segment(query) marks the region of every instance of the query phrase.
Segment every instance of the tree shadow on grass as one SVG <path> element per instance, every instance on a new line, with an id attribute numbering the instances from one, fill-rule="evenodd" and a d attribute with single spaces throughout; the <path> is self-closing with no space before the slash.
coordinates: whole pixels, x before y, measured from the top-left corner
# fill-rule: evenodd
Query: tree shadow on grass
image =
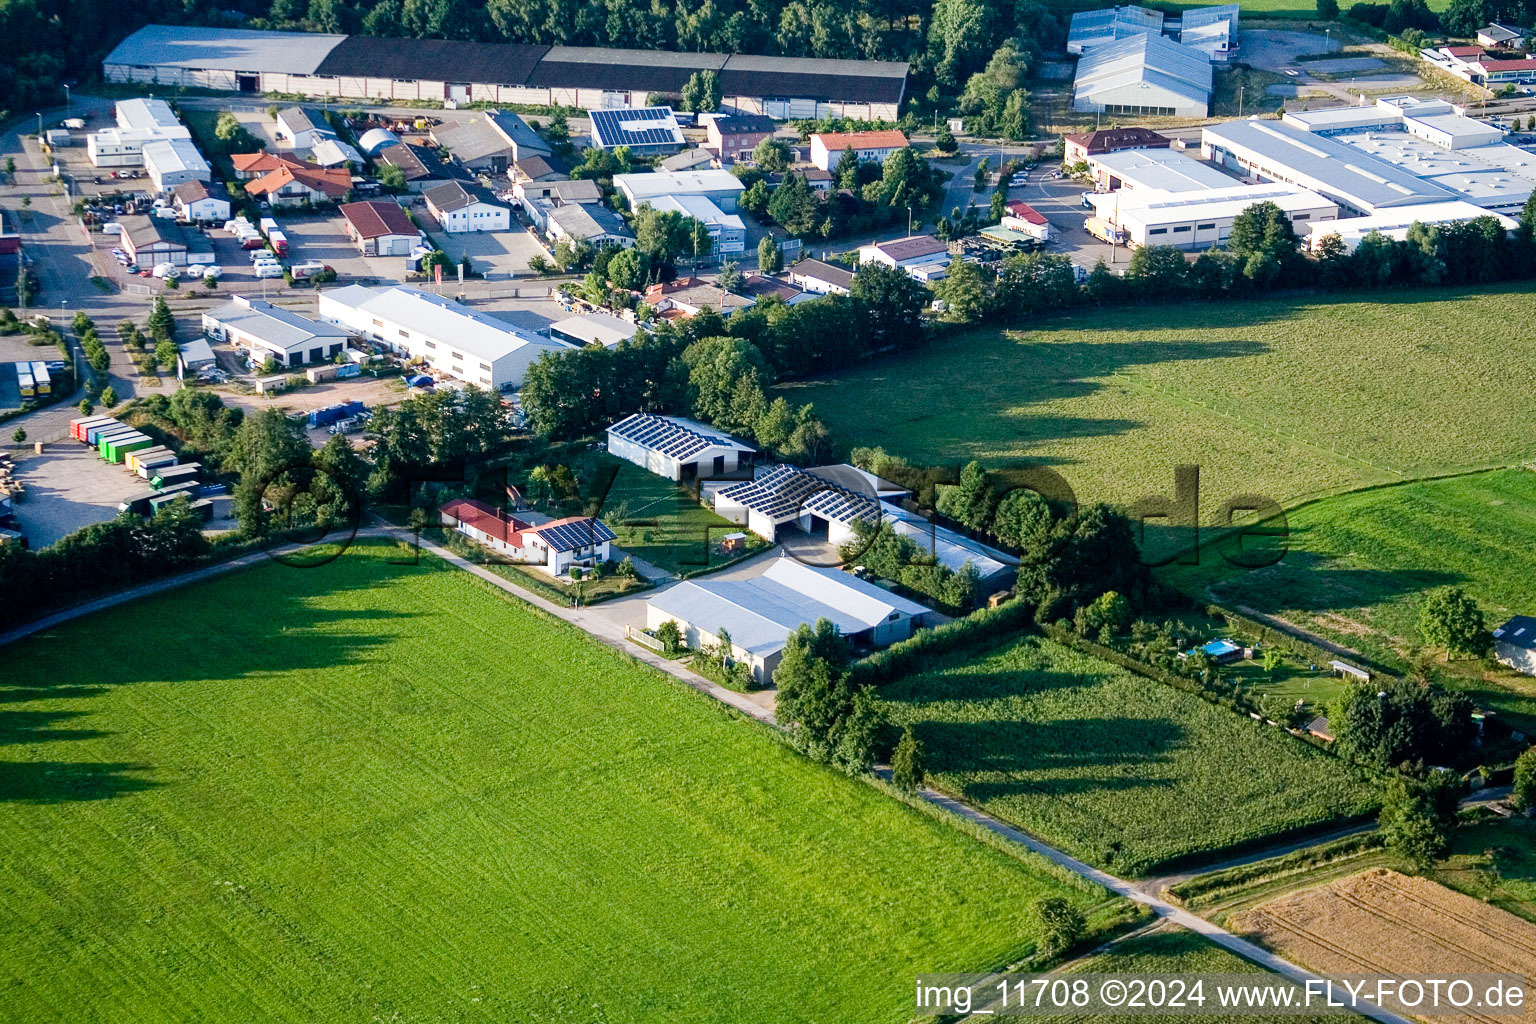
<path id="1" fill-rule="evenodd" d="M 1257 569 L 1213 585 L 1210 592 L 1216 599 L 1245 605 L 1267 613 L 1279 613 L 1289 610 L 1317 612 L 1345 610 L 1379 605 L 1463 581 L 1462 573 L 1439 568 L 1405 569 L 1378 569 L 1353 567 L 1337 563 L 1331 554 L 1291 549 L 1275 565 Z"/>
<path id="2" fill-rule="evenodd" d="M 148 765 L 124 763 L 47 761 L 29 762 L 0 761 L 0 803 L 53 804 L 107 799 L 160 787 L 163 783 L 141 776 L 152 771 Z"/>

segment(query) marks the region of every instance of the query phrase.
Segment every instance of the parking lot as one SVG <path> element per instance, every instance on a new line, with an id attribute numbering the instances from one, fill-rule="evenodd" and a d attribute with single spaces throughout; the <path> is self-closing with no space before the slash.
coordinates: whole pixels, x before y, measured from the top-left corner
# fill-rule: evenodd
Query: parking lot
<path id="1" fill-rule="evenodd" d="M 471 259 L 474 272 L 482 274 L 488 280 L 501 280 L 530 274 L 529 260 L 536 256 L 548 258 L 550 254 L 514 217 L 512 230 L 492 233 L 480 232 L 450 233 L 443 231 L 428 211 L 424 200 L 417 198 L 410 211 L 416 220 L 457 264 L 467 254 Z"/>
<path id="2" fill-rule="evenodd" d="M 14 510 L 33 549 L 41 548 L 82 527 L 116 518 L 120 501 L 149 489 L 146 482 L 122 466 L 103 462 L 92 449 L 73 441 L 60 441 L 47 446 L 43 454 L 24 454 L 17 459 L 17 477 L 25 485 L 25 499 L 14 503 Z"/>

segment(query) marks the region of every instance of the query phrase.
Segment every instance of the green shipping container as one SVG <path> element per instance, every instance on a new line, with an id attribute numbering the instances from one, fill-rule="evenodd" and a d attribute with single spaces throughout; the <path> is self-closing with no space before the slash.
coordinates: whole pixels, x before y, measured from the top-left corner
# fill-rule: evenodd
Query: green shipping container
<path id="1" fill-rule="evenodd" d="M 151 447 L 154 443 L 151 437 L 141 434 L 136 438 L 131 438 L 125 441 L 110 444 L 108 453 L 110 461 L 116 464 L 123 464 L 129 452 Z"/>
<path id="2" fill-rule="evenodd" d="M 130 427 L 126 427 L 110 432 L 103 432 L 97 435 L 97 444 L 98 456 L 104 460 L 109 459 L 108 451 L 110 443 L 133 436 L 142 436 L 140 432 Z"/>
<path id="3" fill-rule="evenodd" d="M 161 489 L 171 484 L 198 480 L 200 475 L 200 463 L 185 464 L 156 470 L 150 481 L 152 486 L 157 489 Z"/>

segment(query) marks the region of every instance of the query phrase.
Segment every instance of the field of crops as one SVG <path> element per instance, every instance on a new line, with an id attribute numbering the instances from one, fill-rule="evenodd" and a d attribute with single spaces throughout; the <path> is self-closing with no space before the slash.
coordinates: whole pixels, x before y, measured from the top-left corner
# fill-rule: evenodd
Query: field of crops
<path id="1" fill-rule="evenodd" d="M 1277 899 L 1231 919 L 1231 928 L 1255 937 L 1287 957 L 1318 972 L 1437 976 L 1485 973 L 1528 974 L 1536 960 L 1536 925 L 1422 878 L 1408 877 L 1386 869 L 1375 869 Z M 1439 1016 L 1435 1019 L 1456 1022 L 1484 1021 L 1489 1018 L 1468 1014 Z M 1527 1001 L 1536 993 L 1528 978 Z"/>
<path id="2" fill-rule="evenodd" d="M 1148 494 L 1170 494 L 1176 464 L 1201 466 L 1201 505 L 1207 522 L 1234 493 L 1264 494 L 1286 505 L 1305 495 L 1453 469 L 1513 464 L 1536 456 L 1536 439 L 1529 430 L 1529 396 L 1536 391 L 1536 350 L 1507 344 L 1510 325 L 1536 318 L 1536 290 L 1524 285 L 1498 295 L 1452 291 L 1391 293 L 1370 302 L 1330 299 L 1211 303 L 1075 312 L 1018 332 L 980 330 L 908 356 L 784 389 L 794 401 L 813 401 L 841 442 L 878 446 L 915 460 L 948 463 L 975 458 L 991 464 L 1028 459 L 1056 468 L 1083 499 L 1128 503 Z"/>
<path id="3" fill-rule="evenodd" d="M 1205 557 L 1199 567 L 1169 566 L 1165 578 L 1188 593 L 1273 614 L 1363 653 L 1391 667 L 1405 669 L 1418 642 L 1417 622 L 1424 591 L 1443 585 L 1460 585 L 1479 601 L 1491 629 L 1514 613 L 1531 613 L 1531 552 L 1536 549 L 1536 473 L 1519 468 L 1370 490 L 1321 500 L 1289 514 L 1291 550 L 1274 566 L 1250 572 L 1232 571 L 1217 558 Z M 1451 681 L 1473 693 L 1477 700 L 1519 720 L 1521 727 L 1536 732 L 1536 682 L 1507 671 L 1486 679 L 1481 671 Z"/>
<path id="4" fill-rule="evenodd" d="M 1281 731 L 1044 640 L 1032 638 L 889 685 L 880 692 L 894 721 L 912 724 L 926 745 L 934 783 L 1088 861 L 1125 874 L 1144 874 L 1170 861 L 1371 810 L 1376 788 L 1363 773 Z"/>
<path id="5" fill-rule="evenodd" d="M 1265 974 L 1260 968 L 1192 933 L 1174 931 L 1156 933 L 1122 941 L 1103 953 L 1074 960 L 1062 973 L 1144 974 L 1187 975 L 1197 973 L 1251 974 L 1273 984 L 1284 983 L 1279 976 Z M 1143 1024 L 1216 1024 L 1233 1020 L 1230 1015 L 1211 1014 L 1191 1015 L 1181 1013 L 1167 1015 L 1137 1014 L 1135 1019 Z M 1074 1015 L 1033 1018 L 1049 1024 L 1109 1024 L 1126 1020 L 1121 1016 Z M 1338 1022 L 1338 1017 L 1287 1016 L 1285 1020 L 1299 1024 L 1322 1024 L 1326 1021 Z"/>
<path id="6" fill-rule="evenodd" d="M 5 650 L 0 683 L 0 1022 L 193 1021 L 419 1022 L 504 1021 L 678 1022 L 905 1021 L 916 971 L 990 969 L 1031 949 L 1034 903 L 1059 892 L 1085 905 L 1101 899 L 1033 859 L 1021 861 L 856 781 L 811 764 L 756 725 L 739 721 L 699 694 L 427 557 L 419 568 L 388 564 L 389 549 L 366 544 L 324 567 L 301 571 L 272 564 L 95 615 Z"/>

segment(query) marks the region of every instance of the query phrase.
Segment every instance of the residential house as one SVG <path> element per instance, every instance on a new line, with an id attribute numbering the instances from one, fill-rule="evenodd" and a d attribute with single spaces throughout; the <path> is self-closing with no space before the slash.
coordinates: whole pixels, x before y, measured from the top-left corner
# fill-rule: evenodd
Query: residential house
<path id="1" fill-rule="evenodd" d="M 610 454 L 671 480 L 684 482 L 730 475 L 751 467 L 756 454 L 755 448 L 714 428 L 687 418 L 647 413 L 636 413 L 607 428 L 607 449 Z"/>
<path id="2" fill-rule="evenodd" d="M 535 566 L 554 577 L 567 576 L 573 567 L 589 568 L 597 563 L 609 561 L 611 543 L 615 538 L 613 531 L 600 520 L 588 517 L 570 517 L 539 524 L 531 524 L 473 499 L 459 499 L 446 504 L 439 509 L 443 523 L 515 563 Z"/>
<path id="3" fill-rule="evenodd" d="M 585 241 L 597 248 L 612 246 L 630 247 L 635 244 L 635 237 L 623 220 L 618 215 L 599 204 L 572 203 L 555 207 L 544 214 L 546 232 L 553 240 Z"/>
<path id="4" fill-rule="evenodd" d="M 1152 149 L 1169 148 L 1172 140 L 1149 129 L 1137 127 L 1103 129 L 1065 136 L 1064 149 L 1064 162 L 1069 165 L 1084 162 L 1090 157 L 1131 149 Z"/>
<path id="5" fill-rule="evenodd" d="M 777 127 L 772 119 L 759 114 L 731 113 L 715 115 L 709 118 L 706 128 L 708 140 L 705 145 L 717 154 L 722 161 L 746 162 L 752 160 L 752 154 L 756 146 L 764 140 L 773 136 Z"/>
<path id="6" fill-rule="evenodd" d="M 352 187 L 351 174 L 345 170 L 294 168 L 284 165 L 246 184 L 245 189 L 251 196 L 269 201 L 274 206 L 292 206 L 307 203 L 339 202 L 347 196 Z"/>
<path id="7" fill-rule="evenodd" d="M 715 203 L 705 197 L 689 195 L 677 196 L 669 195 L 655 198 L 648 204 L 660 212 L 675 212 L 698 221 L 706 227 L 711 243 L 709 258 L 714 260 L 737 259 L 745 252 L 746 227 L 740 215 L 724 213 Z"/>
<path id="8" fill-rule="evenodd" d="M 491 110 L 480 112 L 465 112 L 460 119 L 444 122 L 432 128 L 431 135 L 435 144 L 448 150 L 456 163 L 471 170 L 503 175 L 516 161 L 537 156 L 549 157 L 553 150 L 523 119 L 514 113 Z"/>
<path id="9" fill-rule="evenodd" d="M 854 273 L 844 267 L 809 258 L 801 260 L 789 267 L 787 272 L 790 281 L 807 292 L 819 295 L 828 294 L 848 295 L 851 289 Z"/>
<path id="10" fill-rule="evenodd" d="M 179 219 L 192 222 L 212 222 L 221 224 L 231 217 L 231 200 L 223 184 L 200 181 L 190 181 L 176 186 L 172 191 L 173 204 Z"/>
<path id="11" fill-rule="evenodd" d="M 705 579 L 678 583 L 647 599 L 646 627 L 652 631 L 668 621 L 676 624 L 690 649 L 721 643 L 720 632 L 730 635 L 730 659 L 748 666 L 754 679 L 768 684 L 780 661 L 790 634 L 801 625 L 813 625 L 823 618 L 833 623 L 856 650 L 884 646 L 907 638 L 933 616 L 927 608 L 841 570 L 807 565 L 787 556 L 772 562 L 760 575 L 744 580 Z"/>
<path id="12" fill-rule="evenodd" d="M 755 299 L 739 295 L 693 277 L 678 279 L 672 282 L 652 284 L 645 290 L 644 299 L 665 319 L 686 319 L 697 315 L 705 309 L 713 309 L 726 318 L 741 309 L 748 308 L 755 303 Z"/>
<path id="13" fill-rule="evenodd" d="M 1493 631 L 1493 653 L 1498 661 L 1527 676 L 1536 676 L 1536 616 L 1515 616 Z"/>
<path id="14" fill-rule="evenodd" d="M 321 170 L 320 165 L 288 154 L 261 151 L 253 153 L 231 154 L 230 159 L 233 170 L 237 179 L 249 181 L 257 179 L 284 166 L 292 169 Z"/>
<path id="15" fill-rule="evenodd" d="M 376 200 L 345 204 L 339 208 L 348 235 L 364 256 L 407 256 L 419 242 L 421 235 L 402 207 L 391 201 Z"/>
<path id="16" fill-rule="evenodd" d="M 560 159 L 551 155 L 536 155 L 517 160 L 514 165 L 512 177 L 515 182 L 533 182 L 569 178 L 569 167 Z"/>
<path id="17" fill-rule="evenodd" d="M 1476 38 L 1479 45 L 1490 48 L 1507 48 L 1512 49 L 1520 47 L 1524 41 L 1526 31 L 1517 26 L 1494 22 L 1478 30 Z"/>
<path id="18" fill-rule="evenodd" d="M 423 193 L 429 211 L 438 221 L 445 233 L 457 233 L 510 230 L 511 222 L 511 208 L 498 200 L 490 191 L 478 185 L 454 181 L 445 183 Z"/>
<path id="19" fill-rule="evenodd" d="M 947 244 L 932 236 L 923 235 L 907 237 L 891 241 L 861 246 L 858 251 L 860 264 L 881 263 L 904 270 L 916 279 L 923 281 L 937 280 L 944 276 L 951 258 Z"/>
<path id="20" fill-rule="evenodd" d="M 548 214 L 556 208 L 569 204 L 596 205 L 601 203 L 602 193 L 596 182 L 588 179 L 550 179 L 539 181 L 519 181 L 513 185 L 512 193 L 535 228 L 547 233 Z"/>
<path id="21" fill-rule="evenodd" d="M 318 363 L 330 360 L 346 349 L 357 332 L 331 323 L 312 319 L 293 311 L 259 300 L 233 295 L 232 300 L 204 313 L 202 317 L 202 332 L 212 341 L 227 342 L 237 349 L 245 351 L 251 363 L 258 366 L 271 359 L 280 367 L 296 367 L 306 363 Z"/>
<path id="22" fill-rule="evenodd" d="M 335 132 L 324 118 L 315 111 L 294 105 L 277 113 L 273 134 L 278 141 L 287 141 L 295 150 L 310 151 L 324 138 L 335 138 Z"/>
<path id="23" fill-rule="evenodd" d="M 843 133 L 815 133 L 810 136 L 810 162 L 821 171 L 833 171 L 845 151 L 852 150 L 860 161 L 882 162 L 893 153 L 908 147 L 908 140 L 902 132 L 894 130 L 880 130 Z"/>
<path id="24" fill-rule="evenodd" d="M 745 275 L 735 289 L 736 293 L 752 298 L 755 302 L 771 296 L 788 305 L 792 305 L 818 298 L 817 294 L 810 292 L 782 279 L 757 273 Z"/>

